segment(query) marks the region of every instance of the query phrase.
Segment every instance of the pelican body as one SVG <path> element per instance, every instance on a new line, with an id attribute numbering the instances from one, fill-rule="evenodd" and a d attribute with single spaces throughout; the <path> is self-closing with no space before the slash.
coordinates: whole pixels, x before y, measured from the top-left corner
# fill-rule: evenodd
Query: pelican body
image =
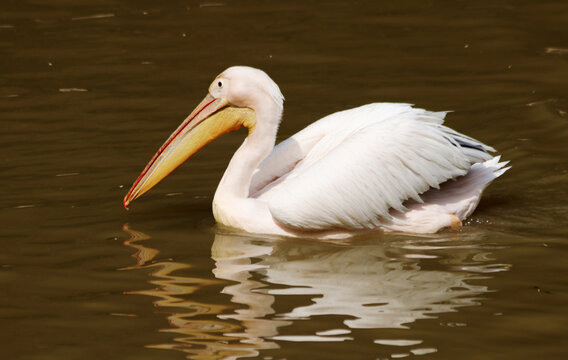
<path id="1" fill-rule="evenodd" d="M 283 111 L 284 98 L 275 82 L 263 71 L 251 67 L 233 66 L 224 71 L 211 83 L 207 96 L 170 136 L 144 169 L 124 199 L 124 207 L 150 189 L 205 145 L 224 133 L 244 127 L 248 128 L 248 135 L 233 156 L 217 188 L 213 202 L 213 213 L 217 223 L 251 233 L 316 237 L 345 237 L 377 230 L 419 233 L 433 233 L 445 227 L 456 227 L 474 211 L 485 188 L 508 169 L 498 156 L 491 155 L 493 148 L 443 125 L 446 112 L 432 112 L 399 103 L 374 103 L 332 114 L 317 121 L 276 146 L 275 142 Z"/>

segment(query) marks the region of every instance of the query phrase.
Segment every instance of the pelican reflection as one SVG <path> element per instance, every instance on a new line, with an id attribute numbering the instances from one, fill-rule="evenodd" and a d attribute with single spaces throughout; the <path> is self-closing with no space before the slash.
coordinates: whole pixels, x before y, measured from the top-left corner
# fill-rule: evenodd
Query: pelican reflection
<path id="1" fill-rule="evenodd" d="M 285 303 L 287 296 L 310 296 L 310 301 L 304 305 L 295 307 L 286 312 L 276 314 L 271 318 L 291 321 L 325 315 L 339 315 L 345 318 L 343 322 L 347 329 L 378 328 L 404 328 L 417 320 L 432 317 L 436 314 L 454 311 L 459 307 L 477 305 L 481 295 L 490 290 L 485 286 L 471 281 L 487 277 L 483 270 L 487 268 L 487 264 L 469 261 L 478 254 L 488 252 L 472 246 L 424 246 L 412 241 L 391 242 L 387 244 L 380 242 L 353 243 L 340 245 L 327 242 L 298 240 L 280 240 L 264 241 L 257 238 L 217 233 L 213 247 L 213 258 L 217 261 L 214 273 L 218 278 L 238 281 L 245 279 L 239 284 L 232 286 L 232 291 L 239 303 L 253 304 L 260 292 L 267 297 L 271 296 Z M 469 271 L 455 270 L 450 272 L 446 266 L 439 267 L 440 260 L 434 248 L 446 258 L 442 262 L 467 262 Z M 261 281 L 254 292 L 243 284 L 256 274 L 260 275 Z M 491 272 L 508 269 L 507 265 L 496 264 L 490 267 Z M 262 315 L 272 313 L 264 308 Z M 484 256 L 482 260 L 489 261 L 490 257 Z M 321 341 L 330 340 L 320 336 Z M 421 265 L 427 263 L 428 269 Z"/>
<path id="2" fill-rule="evenodd" d="M 261 350 L 276 348 L 289 341 L 349 341 L 355 338 L 354 329 L 409 329 L 416 320 L 437 317 L 465 306 L 479 305 L 484 294 L 491 290 L 480 281 L 496 271 L 506 271 L 509 265 L 495 263 L 491 255 L 492 249 L 472 241 L 458 241 L 437 237 L 432 239 L 404 238 L 379 241 L 371 239 L 340 244 L 328 242 L 256 237 L 249 235 L 225 233 L 217 231 L 211 252 L 215 265 L 212 279 L 203 279 L 171 273 L 192 265 L 173 262 L 150 263 L 145 259 L 132 268 L 155 267 L 160 269 L 151 274 L 150 283 L 157 285 L 156 289 L 139 291 L 134 293 L 152 296 L 156 306 L 175 309 L 168 317 L 172 327 L 166 330 L 184 335 L 172 344 L 151 346 L 180 350 L 188 353 L 188 358 L 235 359 L 257 356 Z M 230 301 L 221 295 L 216 304 L 202 303 L 191 300 L 191 291 L 214 284 L 225 285 L 220 292 L 230 296 Z M 416 339 L 409 333 L 410 340 L 376 339 L 374 343 L 381 347 L 393 342 L 400 346 L 402 340 L 412 353 L 433 352 L 436 347 L 420 348 L 421 339 Z M 136 248 L 138 254 L 157 254 L 157 250 L 143 249 L 140 233 L 127 229 L 132 238 L 124 244 Z M 317 318 L 318 327 L 304 322 Z"/>

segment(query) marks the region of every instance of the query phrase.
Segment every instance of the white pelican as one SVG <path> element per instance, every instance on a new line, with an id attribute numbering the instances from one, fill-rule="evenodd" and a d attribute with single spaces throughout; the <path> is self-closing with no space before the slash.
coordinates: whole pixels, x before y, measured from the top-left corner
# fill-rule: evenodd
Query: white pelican
<path id="1" fill-rule="evenodd" d="M 217 188 L 213 202 L 213 214 L 218 223 L 252 233 L 295 236 L 342 237 L 377 230 L 432 233 L 444 227 L 456 227 L 474 211 L 485 187 L 508 169 L 500 159 L 489 154 L 493 148 L 442 125 L 446 112 L 431 112 L 400 103 L 374 103 L 326 116 L 276 146 L 275 141 L 282 115 L 284 98 L 275 82 L 263 70 L 234 65 L 215 78 L 206 97 L 163 144 L 134 183 L 123 202 L 125 209 L 135 199 L 150 189 L 205 145 L 220 135 L 243 126 L 248 128 L 248 135 L 233 156 Z"/>

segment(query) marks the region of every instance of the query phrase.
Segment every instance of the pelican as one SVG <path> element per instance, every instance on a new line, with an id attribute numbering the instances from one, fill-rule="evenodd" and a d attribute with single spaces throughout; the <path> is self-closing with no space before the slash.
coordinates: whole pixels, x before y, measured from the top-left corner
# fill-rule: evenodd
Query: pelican
<path id="1" fill-rule="evenodd" d="M 443 125 L 446 112 L 431 112 L 400 103 L 374 103 L 328 115 L 275 146 L 277 131 L 282 117 L 284 97 L 276 83 L 263 70 L 242 66 L 232 66 L 213 79 L 205 98 L 169 137 L 146 166 L 123 200 L 124 207 L 149 190 L 200 149 L 219 135 L 244 127 L 248 128 L 248 135 L 233 156 L 216 190 L 212 206 L 214 217 L 219 224 L 251 233 L 309 237 L 346 237 L 373 231 L 395 231 L 415 233 L 434 233 L 445 227 L 458 227 L 475 209 L 485 188 L 508 169 L 498 156 L 491 155 L 493 148 Z"/>

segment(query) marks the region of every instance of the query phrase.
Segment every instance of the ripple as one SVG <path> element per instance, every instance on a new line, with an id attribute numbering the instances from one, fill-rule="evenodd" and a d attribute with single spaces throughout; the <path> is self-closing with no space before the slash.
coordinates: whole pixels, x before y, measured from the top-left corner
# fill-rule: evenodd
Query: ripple
<path id="1" fill-rule="evenodd" d="M 99 19 L 115 17 L 115 14 L 111 13 L 106 13 L 102 14 L 97 14 L 85 16 L 77 17 L 73 17 L 72 19 L 73 21 L 88 20 Z"/>
<path id="2" fill-rule="evenodd" d="M 435 348 L 417 348 L 415 349 L 411 349 L 410 352 L 415 355 L 424 355 L 433 353 L 437 352 L 437 349 Z"/>
<path id="3" fill-rule="evenodd" d="M 271 339 L 283 341 L 300 342 L 339 342 L 349 340 L 353 340 L 353 337 L 331 337 L 312 335 L 291 335 L 287 336 L 275 336 Z"/>
<path id="4" fill-rule="evenodd" d="M 331 329 L 329 330 L 316 332 L 316 335 L 323 336 L 325 336 L 342 335 L 351 333 L 351 331 L 346 329 Z"/>
<path id="5" fill-rule="evenodd" d="M 420 344 L 424 341 L 420 340 L 414 340 L 394 339 L 376 339 L 378 340 L 374 340 L 374 343 L 383 345 L 398 346 L 411 346 Z"/>

